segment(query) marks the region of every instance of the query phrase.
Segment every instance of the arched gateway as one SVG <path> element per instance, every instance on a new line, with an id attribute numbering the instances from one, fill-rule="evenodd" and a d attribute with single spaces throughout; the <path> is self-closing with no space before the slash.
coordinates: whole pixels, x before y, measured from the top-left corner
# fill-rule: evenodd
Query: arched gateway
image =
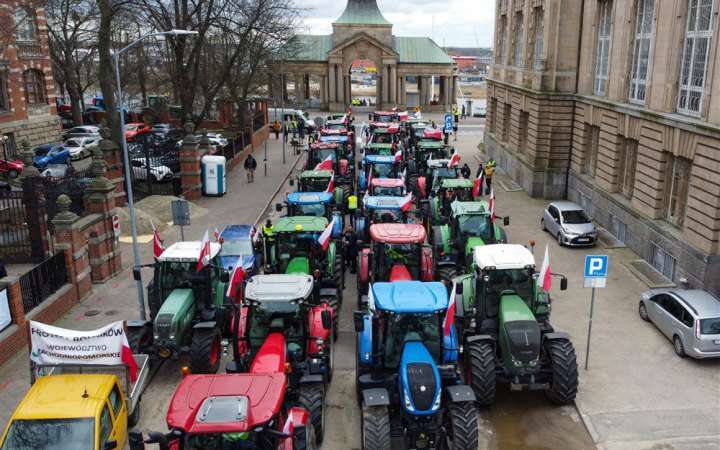
<path id="1" fill-rule="evenodd" d="M 270 84 L 273 88 L 273 98 L 280 99 L 280 92 L 287 94 L 286 86 L 280 87 L 281 81 L 294 81 L 296 88 L 295 99 L 299 106 L 304 106 L 310 96 L 310 82 L 311 78 L 319 83 L 319 101 L 321 109 L 344 111 L 351 102 L 351 86 L 350 69 L 356 60 L 371 60 L 377 69 L 376 100 L 378 109 L 419 105 L 423 111 L 448 111 L 456 98 L 457 69 L 451 57 L 431 39 L 426 37 L 402 37 L 392 35 L 392 24 L 385 19 L 379 9 L 375 0 L 348 0 L 345 10 L 333 24 L 333 33 L 329 35 L 296 35 L 282 51 L 282 57 L 271 62 Z M 409 103 L 406 87 L 409 78 L 417 81 L 418 93 Z"/>

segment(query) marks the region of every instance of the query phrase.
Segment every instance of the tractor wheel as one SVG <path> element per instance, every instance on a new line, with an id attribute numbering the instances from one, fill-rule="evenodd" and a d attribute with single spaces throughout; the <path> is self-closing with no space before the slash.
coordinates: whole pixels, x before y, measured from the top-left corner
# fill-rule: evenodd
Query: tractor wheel
<path id="1" fill-rule="evenodd" d="M 546 392 L 546 396 L 552 403 L 561 404 L 568 404 L 574 400 L 577 392 L 578 384 L 578 374 L 575 351 L 571 342 L 563 339 L 554 339 L 545 342 L 545 350 L 550 360 L 552 372 L 552 377 L 549 388 Z"/>
<path id="2" fill-rule="evenodd" d="M 476 450 L 478 447 L 478 412 L 476 407 L 473 402 L 465 402 L 461 403 L 451 403 L 448 407 L 448 412 L 450 424 L 450 432 L 449 441 L 445 447 L 450 450 Z"/>
<path id="3" fill-rule="evenodd" d="M 299 396 L 299 402 L 300 406 L 306 409 L 310 414 L 310 421 L 314 428 L 318 446 L 321 444 L 324 436 L 325 420 L 324 408 L 325 398 L 325 389 L 323 384 L 318 383 L 301 386 Z"/>
<path id="4" fill-rule="evenodd" d="M 443 266 L 437 269 L 437 274 L 438 280 L 444 283 L 446 287 L 451 288 L 452 284 L 452 280 L 457 276 L 457 269 L 453 266 Z"/>
<path id="5" fill-rule="evenodd" d="M 342 295 L 344 287 L 344 274 L 343 259 L 342 254 L 336 253 L 334 262 L 333 263 L 333 281 L 338 292 L 339 303 L 342 304 L 343 295 Z"/>
<path id="6" fill-rule="evenodd" d="M 140 408 L 141 404 L 142 396 L 140 396 L 135 406 L 135 408 L 132 413 L 128 415 L 128 427 L 132 428 L 133 427 L 139 422 L 140 416 Z"/>
<path id="7" fill-rule="evenodd" d="M 390 450 L 391 444 L 390 423 L 387 406 L 367 406 L 362 404 L 362 450 Z"/>
<path id="8" fill-rule="evenodd" d="M 472 388 L 475 393 L 478 404 L 482 406 L 489 406 L 494 402 L 496 390 L 495 359 L 495 354 L 492 343 L 485 341 L 473 342 L 468 345 L 469 361 L 466 361 L 466 370 L 469 371 L 466 382 L 469 381 Z"/>
<path id="9" fill-rule="evenodd" d="M 215 328 L 211 329 L 196 329 L 193 334 L 189 355 L 191 373 L 198 374 L 209 374 L 216 373 L 219 367 L 221 355 L 221 334 L 219 329 Z"/>

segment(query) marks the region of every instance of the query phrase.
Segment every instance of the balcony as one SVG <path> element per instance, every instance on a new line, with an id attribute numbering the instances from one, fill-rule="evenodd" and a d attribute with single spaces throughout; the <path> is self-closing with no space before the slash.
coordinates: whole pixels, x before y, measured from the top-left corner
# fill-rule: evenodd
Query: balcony
<path id="1" fill-rule="evenodd" d="M 16 42 L 17 55 L 18 59 L 33 59 L 42 58 L 43 56 L 42 48 L 39 42 L 30 41 L 26 42 Z"/>

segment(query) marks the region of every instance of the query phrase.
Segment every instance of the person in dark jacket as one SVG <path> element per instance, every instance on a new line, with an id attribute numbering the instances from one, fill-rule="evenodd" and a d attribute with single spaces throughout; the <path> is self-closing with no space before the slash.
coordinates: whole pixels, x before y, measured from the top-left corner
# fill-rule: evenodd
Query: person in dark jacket
<path id="1" fill-rule="evenodd" d="M 254 172 L 257 167 L 257 162 L 250 153 L 244 162 L 244 169 L 246 170 L 248 183 L 254 183 Z"/>
<path id="2" fill-rule="evenodd" d="M 343 236 L 344 258 L 346 267 L 349 266 L 352 274 L 357 273 L 357 252 L 358 254 L 357 240 L 354 232 L 351 227 L 347 227 L 344 232 Z"/>
<path id="3" fill-rule="evenodd" d="M 462 167 L 460 171 L 462 176 L 467 179 L 469 178 L 471 174 L 471 170 L 469 166 L 468 166 L 466 162 Z"/>

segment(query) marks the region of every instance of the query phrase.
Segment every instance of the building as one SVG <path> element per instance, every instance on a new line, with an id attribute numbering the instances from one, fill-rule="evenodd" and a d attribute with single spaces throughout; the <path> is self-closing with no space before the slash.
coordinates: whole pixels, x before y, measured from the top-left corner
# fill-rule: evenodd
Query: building
<path id="1" fill-rule="evenodd" d="M 378 107 L 387 109 L 396 106 L 407 106 L 407 87 L 408 77 L 418 77 L 419 105 L 424 111 L 432 110 L 445 111 L 454 103 L 456 96 L 456 67 L 451 57 L 431 39 L 426 37 L 404 37 L 392 35 L 393 25 L 384 18 L 377 5 L 376 0 L 348 0 L 345 10 L 333 24 L 333 33 L 329 35 L 296 35 L 283 51 L 283 59 L 272 62 L 270 85 L 276 91 L 286 92 L 286 86 L 278 87 L 290 80 L 302 88 L 296 90 L 296 102 L 301 105 L 310 97 L 310 78 L 320 85 L 320 109 L 345 110 L 353 97 L 350 73 L 356 60 L 371 60 L 377 69 L 376 99 Z M 432 77 L 440 80 L 436 87 Z M 280 98 L 279 92 L 274 97 Z"/>
<path id="2" fill-rule="evenodd" d="M 474 56 L 457 56 L 453 55 L 452 58 L 456 64 L 460 72 L 473 71 L 477 70 L 478 62 L 478 57 Z"/>
<path id="3" fill-rule="evenodd" d="M 61 130 L 59 118 L 56 113 L 55 90 L 50 61 L 46 20 L 43 8 L 30 8 L 26 6 L 28 2 L 18 1 L 9 1 L 0 6 L 0 22 L 5 31 L 0 31 L 0 134 L 7 136 L 8 153 L 14 152 L 22 141 L 26 140 L 33 145 L 59 140 Z"/>
<path id="4" fill-rule="evenodd" d="M 685 278 L 692 284 L 720 293 L 720 90 L 718 20 L 720 0 L 499 0 L 496 4 L 495 58 L 488 81 L 488 115 L 485 139 L 486 151 L 527 191 L 535 197 L 568 198 L 584 206 L 596 221 L 673 283 Z"/>

